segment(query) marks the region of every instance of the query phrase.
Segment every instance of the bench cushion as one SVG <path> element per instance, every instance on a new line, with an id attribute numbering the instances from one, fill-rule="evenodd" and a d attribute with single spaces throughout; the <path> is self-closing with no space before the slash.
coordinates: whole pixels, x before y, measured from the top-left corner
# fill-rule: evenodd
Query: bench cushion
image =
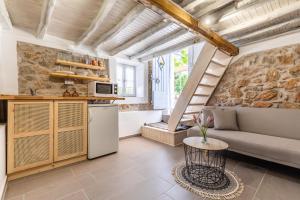
<path id="1" fill-rule="evenodd" d="M 300 140 L 291 139 L 253 133 L 240 131 L 232 131 L 220 130 L 208 129 L 208 137 L 210 137 L 222 140 L 228 143 L 230 147 L 228 148 L 231 150 L 251 155 L 257 155 L 257 157 L 266 159 L 272 161 L 281 163 L 300 168 Z M 194 127 L 189 130 L 189 136 L 199 136 L 199 127 Z"/>

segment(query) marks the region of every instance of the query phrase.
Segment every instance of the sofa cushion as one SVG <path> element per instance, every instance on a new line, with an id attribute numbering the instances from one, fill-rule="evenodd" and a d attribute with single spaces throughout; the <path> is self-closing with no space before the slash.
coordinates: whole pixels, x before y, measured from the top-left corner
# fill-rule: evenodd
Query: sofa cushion
<path id="1" fill-rule="evenodd" d="M 300 166 L 300 140 L 291 139 L 259 134 L 252 133 L 240 131 L 230 131 L 220 130 L 208 129 L 208 136 L 213 138 L 222 140 L 228 143 L 230 150 L 252 154 L 277 162 L 286 163 L 291 163 L 291 166 Z M 199 127 L 194 127 L 189 130 L 189 136 L 196 135 L 199 131 Z"/>
<path id="2" fill-rule="evenodd" d="M 300 109 L 289 109 L 267 108 L 249 108 L 241 107 L 236 109 L 237 111 L 237 118 L 240 131 L 250 132 L 260 134 L 270 135 L 275 136 L 296 139 L 300 139 Z"/>
<path id="3" fill-rule="evenodd" d="M 236 111 L 235 110 L 227 109 L 216 109 L 211 112 L 213 112 L 214 122 L 214 128 L 220 130 L 239 130 L 237 123 Z"/>

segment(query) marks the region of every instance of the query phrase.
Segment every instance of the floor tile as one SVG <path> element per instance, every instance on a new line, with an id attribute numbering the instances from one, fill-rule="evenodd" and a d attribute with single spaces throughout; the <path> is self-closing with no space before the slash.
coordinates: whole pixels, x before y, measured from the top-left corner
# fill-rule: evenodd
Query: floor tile
<path id="1" fill-rule="evenodd" d="M 119 199 L 128 200 L 142 200 L 140 199 L 147 200 L 154 199 L 158 197 L 165 192 L 169 190 L 172 186 L 172 185 L 165 181 L 159 178 L 155 177 L 154 178 L 146 180 L 140 183 L 135 185 L 124 191 L 112 196 L 112 197 L 108 199 L 113 200 L 121 200 Z"/>
<path id="2" fill-rule="evenodd" d="M 163 194 L 161 195 L 154 200 L 174 200 L 172 198 L 165 194 Z"/>
<path id="3" fill-rule="evenodd" d="M 245 163 L 239 162 L 235 168 L 234 167 L 234 172 L 239 176 L 244 184 L 253 188 L 254 189 L 256 189 L 260 183 L 263 177 L 267 170 L 264 168 L 256 166 L 252 164 Z"/>
<path id="4" fill-rule="evenodd" d="M 183 147 L 172 147 L 139 137 L 136 137 L 123 140 L 121 140 L 119 152 L 114 154 L 79 163 L 12 181 L 9 182 L 5 200 L 104 200 L 133 200 L 137 199 L 142 200 L 152 199 L 161 200 L 202 200 L 204 199 L 188 191 L 177 184 L 172 175 L 172 170 L 174 166 L 184 160 Z M 245 189 L 241 196 L 235 199 L 240 200 L 298 200 L 300 195 L 300 171 L 295 169 L 270 163 L 260 162 L 256 159 L 249 159 L 249 157 L 238 155 L 234 155 L 227 158 L 226 168 L 231 171 L 235 172 L 242 180 L 245 185 Z"/>
<path id="5" fill-rule="evenodd" d="M 177 200 L 194 200 L 199 197 L 185 189 L 178 185 L 176 185 L 172 187 L 166 194 L 172 198 L 172 199 Z"/>
<path id="6" fill-rule="evenodd" d="M 258 191 L 256 195 L 260 200 L 270 200 L 268 199 L 277 200 L 299 200 L 300 198 L 300 177 L 298 176 L 295 177 L 276 172 L 268 172 L 265 176 Z"/>
<path id="7" fill-rule="evenodd" d="M 57 199 L 58 200 L 89 200 L 85 193 L 83 191 L 79 191 L 74 193 L 68 194 L 62 197 Z"/>
<path id="8" fill-rule="evenodd" d="M 24 195 L 18 195 L 20 196 L 16 196 L 9 198 L 6 197 L 5 200 L 24 200 L 24 198 L 25 200 Z"/>

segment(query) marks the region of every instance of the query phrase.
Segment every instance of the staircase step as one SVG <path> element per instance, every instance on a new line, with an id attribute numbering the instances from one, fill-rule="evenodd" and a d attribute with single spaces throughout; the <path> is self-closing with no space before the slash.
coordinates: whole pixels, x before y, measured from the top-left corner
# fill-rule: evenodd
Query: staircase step
<path id="1" fill-rule="evenodd" d="M 211 60 L 211 62 L 213 62 L 215 64 L 219 65 L 221 67 L 225 67 L 227 66 L 223 64 L 218 61 L 214 60 Z"/>
<path id="2" fill-rule="evenodd" d="M 218 75 L 206 72 L 205 71 L 205 75 L 212 76 L 213 77 L 220 78 L 220 76 Z"/>
<path id="3" fill-rule="evenodd" d="M 209 97 L 211 95 L 205 94 L 195 94 L 192 96 L 205 97 Z"/>
<path id="4" fill-rule="evenodd" d="M 215 87 L 215 85 L 205 84 L 200 83 L 198 86 L 208 87 L 213 88 Z"/>
<path id="5" fill-rule="evenodd" d="M 204 106 L 206 104 L 202 103 L 191 103 L 187 106 Z"/>
<path id="6" fill-rule="evenodd" d="M 185 112 L 184 115 L 188 115 L 199 114 L 201 112 L 199 111 L 194 111 L 192 112 Z"/>

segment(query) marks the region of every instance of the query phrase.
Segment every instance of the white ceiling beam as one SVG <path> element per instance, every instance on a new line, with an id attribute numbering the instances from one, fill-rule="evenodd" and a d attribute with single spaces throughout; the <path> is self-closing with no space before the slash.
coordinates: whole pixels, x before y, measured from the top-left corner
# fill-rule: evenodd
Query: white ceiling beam
<path id="1" fill-rule="evenodd" d="M 264 15 L 250 21 L 230 27 L 219 32 L 220 35 L 228 37 L 228 38 L 237 37 L 263 29 L 276 24 L 300 17 L 300 2 L 295 3 L 288 6 L 266 15 Z"/>
<path id="2" fill-rule="evenodd" d="M 287 21 L 280 24 L 275 25 L 265 29 L 254 32 L 244 36 L 230 39 L 230 41 L 236 43 L 234 44 L 243 45 L 256 41 L 259 41 L 263 39 L 265 39 L 269 37 L 291 31 L 298 29 L 300 26 L 300 18 L 297 18 L 290 21 Z"/>
<path id="3" fill-rule="evenodd" d="M 191 2 L 184 6 L 183 7 L 185 10 L 190 11 L 194 9 L 196 7 L 202 5 L 200 4 L 212 3 L 216 1 L 214 0 L 193 0 L 195 1 L 191 1 Z"/>
<path id="4" fill-rule="evenodd" d="M 109 40 L 115 36 L 120 32 L 127 26 L 139 15 L 146 9 L 142 4 L 139 4 L 131 10 L 118 24 L 108 31 L 101 36 L 95 43 L 94 48 L 96 48 L 100 46 L 104 42 Z"/>
<path id="5" fill-rule="evenodd" d="M 123 44 L 116 48 L 111 51 L 111 55 L 115 55 L 129 48 L 135 44 L 142 41 L 143 40 L 150 37 L 151 36 L 170 25 L 168 22 L 161 21 L 160 23 L 153 27 L 152 27 L 141 34 L 138 35 L 129 40 Z"/>
<path id="6" fill-rule="evenodd" d="M 144 33 L 138 35 L 124 43 L 111 51 L 111 55 L 115 55 L 118 54 L 134 45 L 139 42 L 141 42 L 144 40 L 145 40 L 153 35 L 159 31 L 173 24 L 172 22 L 167 22 L 161 21 L 161 22 L 156 25 L 157 26 L 152 27 L 144 32 Z M 198 6 L 201 2 L 202 1 L 207 1 L 205 2 L 211 1 L 215 1 L 213 0 L 205 0 L 197 1 L 199 0 L 194 0 L 190 2 L 186 3 L 188 4 L 181 3 L 187 7 L 191 7 L 196 6 L 196 3 L 193 2 L 197 2 Z M 190 4 L 193 4 L 193 6 L 190 6 Z"/>
<path id="7" fill-rule="evenodd" d="M 49 23 L 53 13 L 56 2 L 56 0 L 45 0 L 43 4 L 41 16 L 40 21 L 36 34 L 37 37 L 43 39 L 47 31 Z"/>
<path id="8" fill-rule="evenodd" d="M 0 6 L 0 22 L 3 28 L 8 30 L 12 30 L 12 23 L 10 18 L 5 4 L 4 1 L 1 1 Z"/>
<path id="9" fill-rule="evenodd" d="M 203 9 L 199 9 L 201 10 L 193 15 L 197 18 L 203 17 L 202 16 L 210 14 L 216 12 L 216 11 L 221 9 L 235 2 L 235 0 L 219 0 L 215 2 L 216 3 L 211 4 Z"/>
<path id="10" fill-rule="evenodd" d="M 224 18 L 224 17 L 231 18 L 231 16 L 233 16 L 241 12 L 242 12 L 252 6 L 256 5 L 258 6 L 270 0 L 251 0 L 245 3 L 244 1 L 238 1 L 234 4 L 229 5 L 231 6 L 227 6 L 220 10 L 211 14 L 208 16 L 203 16 L 202 18 L 208 17 L 209 18 L 213 20 L 211 25 L 210 26 L 213 30 L 217 31 L 218 29 L 219 24 L 220 20 Z"/>
<path id="11" fill-rule="evenodd" d="M 114 6 L 117 0 L 103 0 L 101 7 L 98 12 L 96 16 L 88 28 L 81 36 L 78 40 L 77 45 L 79 46 L 83 44 L 89 37 L 95 33 L 97 29 L 104 21 Z"/>
<path id="12" fill-rule="evenodd" d="M 139 59 L 139 60 L 143 62 L 148 61 L 158 56 L 164 55 L 175 51 L 189 46 L 200 42 L 202 40 L 198 38 L 193 38 L 195 39 L 190 39 L 188 40 L 177 44 L 164 49 L 145 56 Z"/>
<path id="13" fill-rule="evenodd" d="M 244 11 L 249 8 L 253 6 L 260 6 L 265 3 L 271 0 L 251 0 L 245 3 L 243 1 L 237 2 L 237 4 L 232 6 L 232 8 L 225 11 L 221 17 L 223 18 L 220 20 L 224 21 L 232 19 L 232 17 L 233 17 L 239 14 L 239 13 Z M 224 18 L 225 20 L 222 19 Z"/>
<path id="14" fill-rule="evenodd" d="M 184 29 L 177 31 L 173 32 L 170 34 L 164 36 L 159 40 L 160 41 L 149 46 L 143 50 L 137 53 L 132 56 L 130 56 L 130 59 L 134 59 L 142 57 L 145 54 L 152 51 L 156 48 L 160 46 L 162 46 L 167 43 L 189 32 L 185 29 Z"/>

